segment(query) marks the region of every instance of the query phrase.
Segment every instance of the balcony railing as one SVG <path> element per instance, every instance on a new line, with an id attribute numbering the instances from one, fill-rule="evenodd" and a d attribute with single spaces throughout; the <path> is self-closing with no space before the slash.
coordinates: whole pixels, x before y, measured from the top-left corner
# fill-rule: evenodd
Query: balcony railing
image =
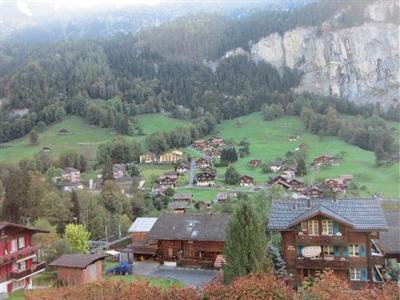
<path id="1" fill-rule="evenodd" d="M 20 259 L 26 257 L 30 255 L 36 254 L 39 248 L 39 246 L 29 246 L 12 253 L 10 253 L 6 255 L 0 257 L 0 265 L 1 265 L 19 260 Z"/>
<path id="2" fill-rule="evenodd" d="M 14 271 L 10 273 L 10 279 L 20 279 L 25 277 L 31 274 L 33 274 L 45 268 L 45 263 L 43 262 L 36 262 L 38 263 L 33 263 L 32 267 L 28 269 L 21 271 Z"/>
<path id="3" fill-rule="evenodd" d="M 344 236 L 329 236 L 323 235 L 319 236 L 303 235 L 297 235 L 296 238 L 296 243 L 299 245 L 309 246 L 312 245 L 321 245 L 346 246 L 347 244 L 347 238 Z"/>
<path id="4" fill-rule="evenodd" d="M 348 259 L 344 258 L 329 257 L 321 258 L 308 258 L 301 257 L 297 258 L 297 268 L 316 269 L 345 269 L 349 268 L 349 263 Z"/>

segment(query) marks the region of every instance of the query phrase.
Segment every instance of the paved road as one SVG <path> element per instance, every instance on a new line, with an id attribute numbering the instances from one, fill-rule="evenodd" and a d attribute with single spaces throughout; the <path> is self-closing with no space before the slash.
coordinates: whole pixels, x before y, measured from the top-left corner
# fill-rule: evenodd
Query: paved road
<path id="1" fill-rule="evenodd" d="M 189 286 L 198 287 L 208 283 L 212 280 L 217 276 L 217 272 L 212 270 L 188 269 L 170 267 L 166 267 L 160 266 L 157 270 L 149 275 L 149 276 L 153 277 L 157 277 L 175 279 L 183 283 L 184 285 Z"/>
<path id="2" fill-rule="evenodd" d="M 189 171 L 189 184 L 186 186 L 190 188 L 193 187 L 194 177 L 195 179 L 195 173 L 196 165 L 194 160 L 192 158 Z"/>

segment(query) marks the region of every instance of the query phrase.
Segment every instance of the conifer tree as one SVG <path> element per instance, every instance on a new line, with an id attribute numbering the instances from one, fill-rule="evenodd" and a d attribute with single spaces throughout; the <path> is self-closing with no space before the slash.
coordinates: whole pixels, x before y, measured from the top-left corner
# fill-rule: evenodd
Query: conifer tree
<path id="1" fill-rule="evenodd" d="M 113 180 L 113 171 L 112 162 L 110 156 L 106 156 L 104 163 L 104 166 L 102 172 L 102 178 L 103 184 L 105 181 L 112 180 Z"/>
<path id="2" fill-rule="evenodd" d="M 78 219 L 80 218 L 80 207 L 79 203 L 78 196 L 75 190 L 73 190 L 71 194 L 71 199 L 72 207 L 70 211 L 71 211 L 72 217 L 74 217 Z"/>
<path id="3" fill-rule="evenodd" d="M 246 275 L 253 272 L 261 272 L 266 266 L 266 257 L 265 253 L 266 245 L 266 240 L 265 229 L 251 204 L 247 201 L 243 201 L 235 211 L 228 226 L 227 235 L 224 251 L 224 255 L 226 263 L 224 267 L 224 281 L 227 283 L 231 282 L 234 278 Z"/>

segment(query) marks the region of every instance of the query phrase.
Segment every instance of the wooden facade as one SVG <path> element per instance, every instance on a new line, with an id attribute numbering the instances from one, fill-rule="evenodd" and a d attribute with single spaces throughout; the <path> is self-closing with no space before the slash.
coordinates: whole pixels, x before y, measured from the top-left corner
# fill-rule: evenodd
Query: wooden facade
<path id="1" fill-rule="evenodd" d="M 247 175 L 243 175 L 245 176 L 240 177 L 239 182 L 240 180 L 240 186 L 253 186 L 255 185 L 253 177 Z"/>

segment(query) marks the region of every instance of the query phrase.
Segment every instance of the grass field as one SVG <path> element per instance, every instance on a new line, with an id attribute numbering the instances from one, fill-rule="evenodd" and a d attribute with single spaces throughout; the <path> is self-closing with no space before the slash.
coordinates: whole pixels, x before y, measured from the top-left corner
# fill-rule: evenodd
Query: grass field
<path id="1" fill-rule="evenodd" d="M 81 117 L 73 116 L 69 116 L 64 121 L 48 127 L 46 130 L 39 134 L 39 145 L 31 146 L 28 136 L 6 143 L 0 144 L 0 162 L 14 163 L 20 160 L 33 157 L 42 151 L 43 146 L 47 146 L 51 148 L 50 155 L 56 157 L 65 150 L 72 149 L 76 149 L 90 160 L 95 160 L 97 148 L 99 144 L 122 135 L 116 133 L 111 129 L 107 128 L 103 128 L 87 125 Z M 160 114 L 145 114 L 137 117 L 139 124 L 144 129 L 145 135 L 158 131 L 168 132 L 175 128 L 182 126 L 189 122 L 176 119 Z M 61 136 L 57 133 L 61 128 L 65 128 L 69 130 L 70 134 Z M 145 136 L 135 137 L 125 137 L 131 139 L 143 140 Z"/>
<path id="2" fill-rule="evenodd" d="M 136 117 L 138 124 L 143 128 L 145 136 L 155 132 L 169 132 L 178 127 L 185 126 L 183 125 L 189 124 L 189 122 L 173 118 L 160 114 L 144 114 Z"/>
<path id="3" fill-rule="evenodd" d="M 176 189 L 176 193 L 183 194 L 188 194 L 192 195 L 193 200 L 198 201 L 210 201 L 216 198 L 217 194 L 221 192 L 223 190 L 213 189 L 209 188 L 211 189 L 204 188 L 200 189 L 194 188 L 184 188 L 180 189 Z"/>
<path id="4" fill-rule="evenodd" d="M 95 158 L 97 147 L 102 142 L 113 139 L 118 135 L 110 129 L 94 127 L 86 124 L 82 118 L 74 116 L 67 117 L 67 119 L 48 128 L 43 132 L 39 134 L 39 144 L 34 146 L 31 145 L 28 136 L 6 143 L 0 145 L 0 162 L 7 162 L 12 163 L 23 159 L 32 157 L 41 152 L 43 146 L 47 146 L 51 148 L 50 153 L 51 156 L 55 157 L 64 151 L 70 149 L 76 149 L 90 160 Z M 67 128 L 71 133 L 67 135 L 59 135 L 58 132 L 62 128 Z"/>
<path id="5" fill-rule="evenodd" d="M 243 139 L 250 143 L 250 156 L 236 162 L 234 166 L 242 175 L 247 174 L 254 177 L 257 183 L 262 184 L 267 180 L 267 174 L 263 174 L 260 168 L 252 169 L 246 164 L 252 159 L 261 159 L 264 163 L 278 158 L 282 158 L 287 151 L 293 151 L 297 148 L 299 144 L 304 143 L 309 146 L 309 151 L 308 158 L 310 163 L 315 156 L 323 154 L 330 154 L 334 155 L 344 151 L 344 160 L 341 165 L 326 169 L 321 170 L 318 174 L 306 176 L 306 180 L 322 178 L 344 174 L 351 174 L 355 176 L 355 182 L 360 186 L 365 186 L 366 190 L 360 193 L 365 196 L 376 193 L 385 195 L 390 198 L 399 198 L 399 190 L 400 172 L 398 164 L 388 167 L 376 167 L 374 163 L 375 158 L 372 152 L 363 150 L 357 147 L 344 142 L 335 137 L 325 137 L 321 138 L 315 135 L 309 134 L 304 127 L 300 119 L 296 117 L 286 117 L 272 121 L 264 121 L 262 117 L 261 113 L 255 113 L 240 118 L 242 125 L 240 128 L 235 127 L 236 119 L 222 122 L 218 127 L 218 134 L 227 140 L 232 140 L 238 143 Z M 300 139 L 295 142 L 290 142 L 288 138 L 292 135 L 299 135 Z M 225 169 L 219 168 L 219 174 L 223 173 Z M 390 126 L 398 126 L 398 123 L 391 123 Z"/>

